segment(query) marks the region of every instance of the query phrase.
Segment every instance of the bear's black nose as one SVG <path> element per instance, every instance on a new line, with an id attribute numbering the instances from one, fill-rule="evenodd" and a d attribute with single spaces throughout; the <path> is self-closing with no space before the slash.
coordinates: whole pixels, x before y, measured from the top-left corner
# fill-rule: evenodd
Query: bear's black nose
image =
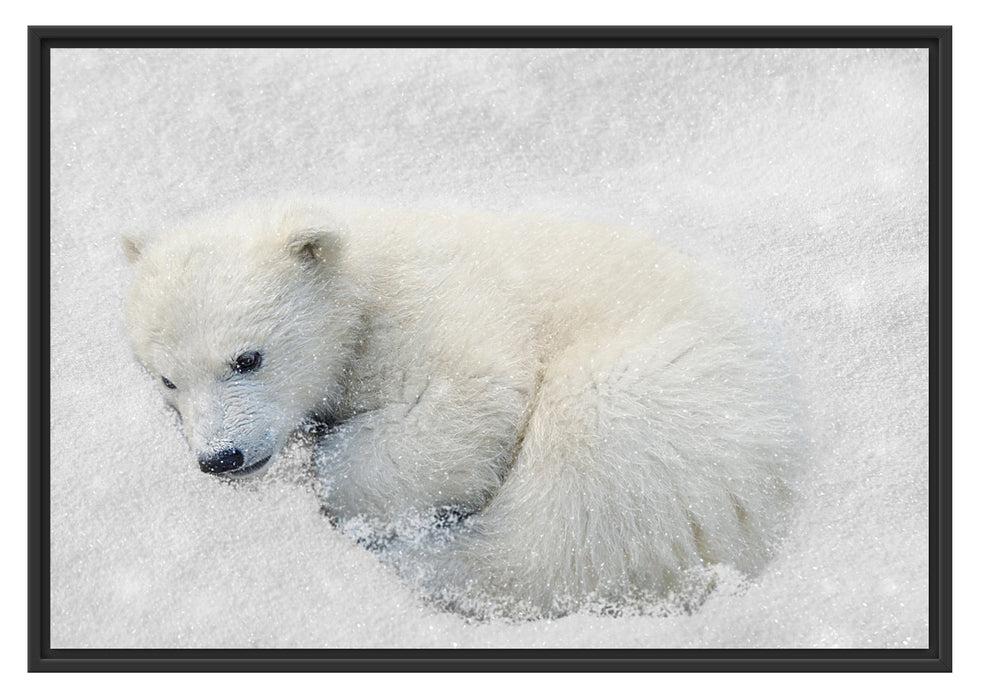
<path id="1" fill-rule="evenodd" d="M 242 466 L 244 459 L 243 455 L 239 450 L 232 448 L 227 448 L 206 457 L 199 458 L 199 464 L 202 471 L 208 473 L 222 473 L 237 469 Z"/>

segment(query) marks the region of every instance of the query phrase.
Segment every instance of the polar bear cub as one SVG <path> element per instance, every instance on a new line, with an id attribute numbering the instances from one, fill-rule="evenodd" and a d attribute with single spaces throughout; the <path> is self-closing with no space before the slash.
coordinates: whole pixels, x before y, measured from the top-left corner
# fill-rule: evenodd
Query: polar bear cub
<path id="1" fill-rule="evenodd" d="M 188 441 L 203 471 L 232 478 L 261 472 L 284 447 L 293 430 L 313 419 L 324 424 L 314 454 L 325 506 L 338 523 L 389 523 L 453 512 L 455 521 L 439 547 L 418 549 L 427 564 L 412 574 L 426 589 L 467 612 L 490 606 L 511 615 L 558 615 L 591 601 L 616 602 L 672 594 L 691 570 L 719 563 L 753 575 L 773 551 L 785 521 L 799 442 L 795 403 L 774 338 L 724 279 L 637 231 L 550 217 L 394 210 L 284 201 L 249 205 L 193 221 L 148 244 L 123 242 L 135 271 L 126 302 L 126 322 L 136 354 L 182 419 Z"/>

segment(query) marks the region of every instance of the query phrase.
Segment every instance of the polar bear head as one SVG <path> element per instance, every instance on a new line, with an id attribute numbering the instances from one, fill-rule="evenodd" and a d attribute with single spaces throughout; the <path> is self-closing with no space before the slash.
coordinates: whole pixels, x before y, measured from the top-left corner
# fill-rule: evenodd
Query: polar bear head
<path id="1" fill-rule="evenodd" d="M 179 413 L 190 445 L 203 471 L 230 476 L 258 474 L 285 445 L 290 434 L 311 414 L 329 415 L 338 394 L 338 381 L 348 359 L 358 315 L 352 292 L 338 272 L 342 249 L 340 229 L 328 213 L 314 207 L 286 204 L 249 207 L 187 224 L 145 245 L 128 237 L 122 246 L 133 267 L 133 280 L 126 299 L 126 324 L 136 355 L 154 378 L 166 402 Z"/>

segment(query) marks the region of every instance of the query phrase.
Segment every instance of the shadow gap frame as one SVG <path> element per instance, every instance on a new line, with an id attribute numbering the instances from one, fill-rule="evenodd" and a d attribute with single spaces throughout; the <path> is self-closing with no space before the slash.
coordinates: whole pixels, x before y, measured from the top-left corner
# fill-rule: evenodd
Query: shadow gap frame
<path id="1" fill-rule="evenodd" d="M 951 453 L 952 391 L 951 344 L 952 326 L 952 28 L 947 26 L 594 26 L 337 26 L 333 27 L 131 26 L 28 26 L 28 670 L 32 672 L 437 672 L 641 672 L 950 672 L 952 632 L 952 457 Z M 347 48 L 924 48 L 929 50 L 929 641 L 928 649 L 574 649 L 470 650 L 443 649 L 229 650 L 205 649 L 52 649 L 50 645 L 50 443 L 50 50 L 54 48 Z"/>

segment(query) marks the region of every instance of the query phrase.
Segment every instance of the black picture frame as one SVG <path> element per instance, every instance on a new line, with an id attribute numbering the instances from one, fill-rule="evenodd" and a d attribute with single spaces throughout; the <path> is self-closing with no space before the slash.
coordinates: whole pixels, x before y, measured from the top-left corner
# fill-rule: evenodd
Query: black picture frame
<path id="1" fill-rule="evenodd" d="M 270 671 L 561 671 L 565 672 L 644 671 L 759 672 L 764 671 L 951 672 L 952 609 L 951 296 L 952 28 L 943 26 L 910 27 L 185 27 L 28 27 L 29 153 L 28 162 L 29 378 L 28 407 L 29 435 L 28 486 L 29 549 L 28 668 L 31 672 Z M 52 649 L 49 635 L 50 461 L 50 233 L 49 110 L 50 50 L 54 48 L 211 47 L 356 47 L 768 47 L 813 48 L 857 47 L 924 48 L 929 50 L 930 175 L 929 180 L 929 266 L 930 525 L 929 646 L 925 649 L 872 649 L 676 650 L 667 649 L 441 650 L 186 650 Z"/>

